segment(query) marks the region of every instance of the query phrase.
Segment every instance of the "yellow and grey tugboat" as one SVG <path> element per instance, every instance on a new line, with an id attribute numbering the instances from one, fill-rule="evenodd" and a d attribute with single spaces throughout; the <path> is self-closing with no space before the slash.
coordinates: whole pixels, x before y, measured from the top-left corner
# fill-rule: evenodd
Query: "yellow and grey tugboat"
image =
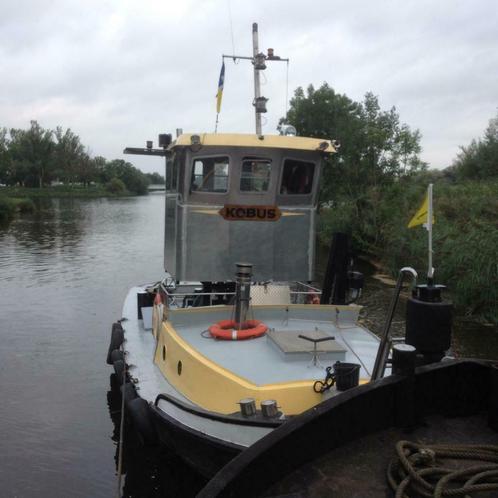
<path id="1" fill-rule="evenodd" d="M 380 340 L 358 323 L 359 305 L 331 303 L 330 297 L 314 286 L 315 234 L 318 189 L 325 158 L 337 150 L 335 141 L 295 136 L 295 130 L 284 126 L 282 135 L 262 135 L 260 119 L 265 100 L 259 93 L 259 75 L 265 61 L 277 59 L 271 50 L 267 56 L 257 50 L 257 27 L 253 27 L 255 46 L 254 54 L 256 134 L 179 133 L 174 141 L 168 134 L 160 136 L 161 149 L 143 149 L 143 154 L 155 153 L 166 156 L 165 231 L 165 276 L 160 282 L 131 288 L 125 301 L 122 322 L 114 324 L 108 358 L 123 385 L 127 409 L 144 439 L 165 443 L 205 475 L 213 475 L 223 464 L 291 418 L 315 406 L 339 391 L 370 380 Z"/>

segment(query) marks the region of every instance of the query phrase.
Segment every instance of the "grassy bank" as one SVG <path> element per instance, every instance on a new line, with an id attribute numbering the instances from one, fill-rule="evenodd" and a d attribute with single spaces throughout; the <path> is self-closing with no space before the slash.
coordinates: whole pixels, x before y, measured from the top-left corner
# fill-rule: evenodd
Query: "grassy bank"
<path id="1" fill-rule="evenodd" d="M 434 205 L 436 222 L 433 235 L 434 259 L 437 283 L 443 283 L 448 286 L 459 314 L 468 315 L 498 324 L 498 180 L 485 182 L 469 181 L 456 184 L 443 181 L 436 182 L 434 188 Z M 427 232 L 422 226 L 408 229 L 407 224 L 421 203 L 428 181 L 422 177 L 418 179 L 407 179 L 381 189 L 369 189 L 361 199 L 344 198 L 337 200 L 332 208 L 322 210 L 320 233 L 321 241 L 328 242 L 333 231 L 345 231 L 351 233 L 354 248 L 359 252 L 379 260 L 394 276 L 402 266 L 411 265 L 424 277 L 427 272 Z"/>
<path id="2" fill-rule="evenodd" d="M 88 187 L 76 186 L 62 186 L 38 188 L 12 187 L 4 187 L 0 188 L 0 223 L 4 223 L 10 221 L 16 213 L 23 213 L 34 212 L 36 209 L 36 205 L 32 200 L 42 198 L 89 198 L 112 197 L 120 197 L 133 195 L 124 188 L 124 185 L 116 191 L 112 191 L 108 188 L 103 186 L 92 186 Z"/>
<path id="3" fill-rule="evenodd" d="M 16 197 L 0 196 L 0 223 L 8 221 L 12 219 L 14 215 L 18 212 L 24 213 L 31 212 L 35 211 L 35 204 L 30 198 L 22 197 L 20 198 Z"/>
<path id="4" fill-rule="evenodd" d="M 88 198 L 109 197 L 114 197 L 118 195 L 133 195 L 126 191 L 115 193 L 111 192 L 102 185 L 85 187 L 79 186 L 70 186 L 63 185 L 59 186 L 38 188 L 12 187 L 5 187 L 0 189 L 0 197 L 15 197 L 42 198 L 59 197 L 57 198 L 68 197 Z"/>

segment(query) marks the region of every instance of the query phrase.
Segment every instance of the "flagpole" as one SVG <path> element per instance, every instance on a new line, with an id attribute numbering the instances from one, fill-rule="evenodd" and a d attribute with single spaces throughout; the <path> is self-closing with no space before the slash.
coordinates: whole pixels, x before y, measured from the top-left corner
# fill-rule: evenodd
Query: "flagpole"
<path id="1" fill-rule="evenodd" d="M 428 241 L 428 271 L 427 275 L 428 279 L 428 285 L 432 286 L 434 282 L 433 254 L 432 243 L 432 237 L 433 215 L 433 184 L 429 184 L 428 189 L 428 206 L 427 219 Z"/>

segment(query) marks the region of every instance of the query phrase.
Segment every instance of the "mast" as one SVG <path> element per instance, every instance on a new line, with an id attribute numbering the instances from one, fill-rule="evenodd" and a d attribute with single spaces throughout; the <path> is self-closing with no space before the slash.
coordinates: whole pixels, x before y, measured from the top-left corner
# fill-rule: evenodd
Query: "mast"
<path id="1" fill-rule="evenodd" d="M 261 113 L 258 109 L 258 102 L 261 98 L 260 89 L 260 71 L 266 67 L 264 64 L 264 55 L 263 57 L 262 64 L 264 68 L 261 68 L 261 63 L 257 64 L 259 57 L 258 27 L 257 23 L 253 23 L 252 28 L 253 52 L 254 78 L 254 94 L 255 120 L 256 134 L 261 136 L 262 132 L 261 117 Z"/>
<path id="2" fill-rule="evenodd" d="M 230 58 L 235 62 L 237 59 L 250 60 L 254 67 L 254 96 L 253 105 L 255 109 L 255 123 L 256 135 L 262 135 L 262 125 L 261 114 L 267 112 L 266 105 L 268 99 L 261 95 L 260 72 L 261 71 L 266 69 L 266 61 L 285 62 L 289 63 L 289 59 L 285 58 L 285 59 L 275 55 L 273 49 L 269 48 L 266 54 L 259 52 L 258 27 L 258 23 L 253 23 L 252 28 L 253 54 L 252 57 L 235 55 L 222 55 L 223 59 Z"/>

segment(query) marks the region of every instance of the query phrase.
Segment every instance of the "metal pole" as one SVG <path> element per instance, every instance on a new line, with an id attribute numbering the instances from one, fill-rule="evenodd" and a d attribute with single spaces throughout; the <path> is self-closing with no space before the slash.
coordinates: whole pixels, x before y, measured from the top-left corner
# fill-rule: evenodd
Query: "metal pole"
<path id="1" fill-rule="evenodd" d="M 427 221 L 428 239 L 428 271 L 427 275 L 428 279 L 428 285 L 433 285 L 434 270 L 433 265 L 432 235 L 433 215 L 433 184 L 429 184 L 428 189 L 428 217 Z"/>
<path id="2" fill-rule="evenodd" d="M 253 45 L 253 53 L 254 75 L 254 85 L 255 103 L 257 102 L 260 96 L 260 78 L 259 69 L 256 69 L 256 64 L 257 56 L 259 52 L 258 39 L 258 27 L 257 23 L 253 23 L 252 29 Z M 261 115 L 258 111 L 257 107 L 255 105 L 255 113 L 256 135 L 262 135 Z"/>
<path id="3" fill-rule="evenodd" d="M 411 274 L 413 278 L 414 284 L 416 283 L 417 273 L 412 267 L 403 267 L 400 271 L 398 277 L 394 294 L 392 298 L 381 337 L 380 343 L 371 377 L 371 381 L 377 380 L 383 377 L 390 350 L 391 344 L 390 328 L 394 314 L 401 290 L 405 274 Z"/>

